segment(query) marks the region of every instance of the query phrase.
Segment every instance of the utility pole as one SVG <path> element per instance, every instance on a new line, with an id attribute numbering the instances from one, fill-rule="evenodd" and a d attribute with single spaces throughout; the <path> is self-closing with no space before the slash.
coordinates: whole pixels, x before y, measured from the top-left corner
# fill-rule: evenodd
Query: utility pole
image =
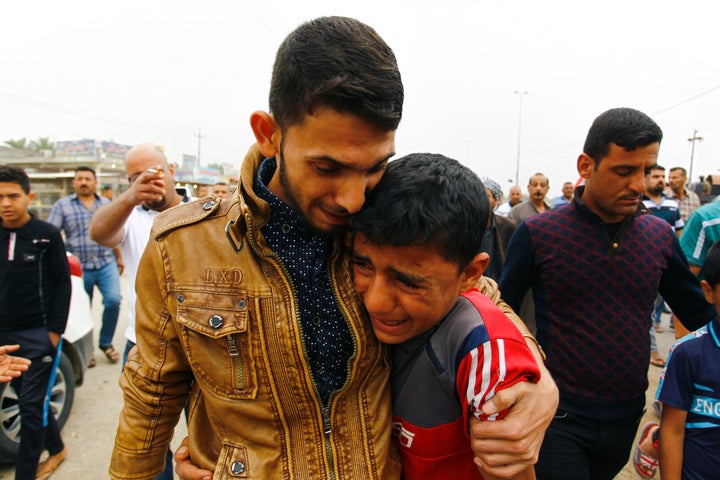
<path id="1" fill-rule="evenodd" d="M 702 141 L 704 138 L 697 136 L 698 131 L 694 129 L 693 136 L 687 140 L 691 143 L 691 152 L 689 169 L 688 178 L 691 183 L 693 180 L 693 175 L 692 177 L 693 167 L 694 155 L 695 143 L 698 141 Z"/>
<path id="2" fill-rule="evenodd" d="M 518 95 L 519 100 L 518 113 L 518 125 L 517 148 L 516 175 L 515 176 L 515 185 L 519 185 L 519 174 L 520 162 L 521 140 L 522 116 L 522 104 L 523 96 L 529 92 L 527 91 L 514 90 L 514 93 Z"/>
<path id="3" fill-rule="evenodd" d="M 198 140 L 197 155 L 197 164 L 199 167 L 200 163 L 201 157 L 200 158 L 201 152 L 201 141 L 204 136 L 201 132 L 201 129 L 198 129 L 198 133 L 194 136 L 196 136 Z"/>

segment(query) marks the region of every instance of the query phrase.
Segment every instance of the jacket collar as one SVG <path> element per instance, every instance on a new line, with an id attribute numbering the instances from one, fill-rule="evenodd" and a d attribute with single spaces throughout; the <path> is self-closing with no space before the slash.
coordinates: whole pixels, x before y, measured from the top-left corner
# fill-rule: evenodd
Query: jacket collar
<path id="1" fill-rule="evenodd" d="M 235 195 L 238 200 L 240 207 L 240 214 L 244 216 L 248 213 L 252 216 L 254 224 L 258 227 L 262 226 L 268 221 L 270 213 L 269 205 L 256 194 L 253 188 L 254 182 L 260 166 L 265 157 L 260 151 L 257 144 L 253 144 L 248 151 L 241 165 L 240 183 Z"/>

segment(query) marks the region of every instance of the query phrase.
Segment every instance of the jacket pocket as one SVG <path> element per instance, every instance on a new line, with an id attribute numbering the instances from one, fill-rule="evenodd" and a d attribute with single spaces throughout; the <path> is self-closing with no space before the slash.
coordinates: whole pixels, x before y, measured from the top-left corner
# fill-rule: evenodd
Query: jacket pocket
<path id="1" fill-rule="evenodd" d="M 188 360 L 198 382 L 220 395 L 237 399 L 255 398 L 257 392 L 257 377 L 250 324 L 252 318 L 256 318 L 249 310 L 260 300 L 239 294 L 209 294 L 205 292 L 185 292 L 178 295 L 177 312 L 176 318 L 180 327 L 180 334 Z"/>
<path id="2" fill-rule="evenodd" d="M 245 447 L 237 446 L 229 444 L 225 444 L 220 453 L 213 477 L 213 480 L 244 479 L 250 478 L 249 471 L 249 467 L 247 457 L 247 451 Z"/>

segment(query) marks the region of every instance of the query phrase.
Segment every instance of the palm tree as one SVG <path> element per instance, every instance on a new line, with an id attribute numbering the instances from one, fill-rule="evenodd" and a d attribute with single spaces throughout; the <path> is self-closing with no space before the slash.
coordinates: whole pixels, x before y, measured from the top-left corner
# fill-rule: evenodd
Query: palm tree
<path id="1" fill-rule="evenodd" d="M 23 138 L 12 140 L 14 139 L 6 140 L 4 143 L 10 147 L 14 149 L 25 149 L 29 146 L 27 144 L 27 139 L 23 137 Z"/>
<path id="2" fill-rule="evenodd" d="M 55 150 L 54 144 L 49 140 L 49 137 L 38 137 L 38 139 L 30 142 L 29 147 L 32 150 L 39 153 L 41 152 L 50 151 L 54 156 Z"/>

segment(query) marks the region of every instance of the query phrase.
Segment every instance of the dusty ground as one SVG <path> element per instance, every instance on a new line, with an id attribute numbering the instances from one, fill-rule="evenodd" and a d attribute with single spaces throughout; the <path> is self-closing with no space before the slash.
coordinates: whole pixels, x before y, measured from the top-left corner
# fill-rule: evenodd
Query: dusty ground
<path id="1" fill-rule="evenodd" d="M 107 471 L 114 440 L 118 416 L 122 406 L 122 397 L 118 382 L 120 371 L 120 364 L 110 364 L 98 349 L 95 353 L 97 366 L 87 371 L 85 383 L 76 390 L 74 407 L 62 434 L 70 452 L 68 457 L 52 477 L 52 480 L 72 480 L 83 479 L 96 480 L 108 478 Z M 659 421 L 650 406 L 661 372 L 660 368 L 650 366 L 648 374 L 650 387 L 647 393 L 648 409 L 641 425 L 648 421 Z M 115 337 L 115 346 L 120 352 L 125 346 L 124 334 L 127 324 L 127 317 L 123 308 Z M 657 335 L 660 352 L 665 356 L 674 338 L 674 333 L 666 328 L 665 332 Z M 630 462 L 615 480 L 639 479 Z M 14 478 L 14 466 L 0 466 L 0 480 L 9 480 Z M 94 306 L 95 332 L 99 331 L 99 298 L 95 298 Z M 174 445 L 186 435 L 183 421 L 176 431 Z M 668 315 L 663 317 L 663 325 L 667 326 Z"/>

